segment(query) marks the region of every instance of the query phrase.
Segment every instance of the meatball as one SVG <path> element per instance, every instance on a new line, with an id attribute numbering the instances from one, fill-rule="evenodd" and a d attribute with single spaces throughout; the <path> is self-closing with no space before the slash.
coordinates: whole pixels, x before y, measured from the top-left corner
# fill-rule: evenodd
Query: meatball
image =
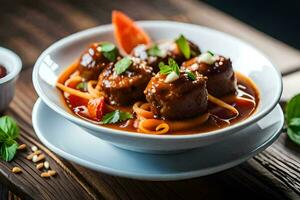
<path id="1" fill-rule="evenodd" d="M 128 105 L 140 100 L 144 100 L 145 98 L 143 92 L 146 87 L 152 76 L 152 67 L 148 66 L 146 62 L 136 58 L 130 58 L 132 61 L 131 65 L 122 73 L 118 75 L 115 68 L 116 68 L 114 63 L 110 63 L 102 72 L 99 77 L 99 79 L 97 87 L 105 93 L 105 97 L 108 102 L 113 105 Z"/>
<path id="2" fill-rule="evenodd" d="M 210 53 L 205 53 L 200 56 L 183 63 L 183 67 L 188 69 L 192 71 L 197 71 L 202 74 L 208 78 L 207 83 L 207 89 L 210 94 L 217 97 L 220 97 L 236 92 L 237 82 L 232 66 L 231 60 L 221 56 L 214 55 Z"/>
<path id="3" fill-rule="evenodd" d="M 158 72 L 159 70 L 158 66 L 159 62 L 162 62 L 167 63 L 167 62 L 169 58 L 173 58 L 178 64 L 182 64 L 186 59 L 182 53 L 180 51 L 177 44 L 173 41 L 165 41 L 153 45 L 151 46 L 139 45 L 133 49 L 131 55 L 147 62 L 149 66 L 153 66 L 154 72 Z M 192 57 L 200 55 L 200 49 L 193 43 L 189 41 L 188 41 L 192 53 Z"/>
<path id="4" fill-rule="evenodd" d="M 144 92 L 146 96 L 147 101 L 151 104 L 151 110 L 155 115 L 157 117 L 176 120 L 193 117 L 204 113 L 207 109 L 207 105 L 208 97 L 206 87 L 206 78 L 200 74 L 196 72 L 195 75 L 195 80 L 191 80 L 185 72 L 180 72 L 179 78 L 172 82 L 166 84 L 166 75 L 158 73 L 157 75 L 152 78 Z"/>
<path id="5" fill-rule="evenodd" d="M 106 43 L 105 44 L 109 44 L 113 47 L 110 52 L 107 52 L 103 53 L 101 47 L 102 44 L 104 44 L 104 43 L 94 43 L 89 46 L 84 52 L 81 56 L 79 60 L 79 69 L 78 67 L 81 76 L 85 78 L 87 80 L 97 80 L 98 77 L 101 72 L 108 63 L 116 60 L 116 58 L 120 55 L 118 50 L 113 44 L 105 42 Z M 105 56 L 109 53 L 110 56 Z"/>

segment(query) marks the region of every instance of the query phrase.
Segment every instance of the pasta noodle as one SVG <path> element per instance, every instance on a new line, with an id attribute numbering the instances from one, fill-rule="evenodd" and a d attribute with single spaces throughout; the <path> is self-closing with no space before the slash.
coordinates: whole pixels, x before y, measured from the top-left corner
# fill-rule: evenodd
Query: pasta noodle
<path id="1" fill-rule="evenodd" d="M 149 103 L 137 102 L 133 105 L 133 110 L 137 115 L 139 117 L 149 119 L 154 118 L 154 114 L 150 111 L 150 105 Z"/>
<path id="2" fill-rule="evenodd" d="M 73 95 L 86 99 L 91 99 L 93 98 L 89 93 L 83 92 L 80 91 L 66 86 L 60 83 L 56 83 L 56 86 L 63 91 L 68 93 L 72 95 Z"/>
<path id="3" fill-rule="evenodd" d="M 205 114 L 199 116 L 191 119 L 178 121 L 167 121 L 170 127 L 170 131 L 176 131 L 189 129 L 194 128 L 204 123 L 208 120 L 210 115 L 209 113 L 205 113 Z"/>
<path id="4" fill-rule="evenodd" d="M 82 81 L 82 77 L 81 77 L 78 75 L 71 77 L 65 81 L 64 85 L 66 86 L 73 85 L 75 81 L 75 84 L 76 84 Z"/>
<path id="5" fill-rule="evenodd" d="M 164 134 L 168 132 L 169 130 L 169 125 L 162 120 L 154 119 L 144 119 L 139 122 L 138 131 L 143 133 L 154 134 L 158 134 L 156 135 L 163 134 Z"/>
<path id="6" fill-rule="evenodd" d="M 75 71 L 76 71 L 77 68 L 79 63 L 79 60 L 78 60 L 64 70 L 59 76 L 58 80 L 56 81 L 59 83 L 63 83 L 61 84 L 65 83 L 66 80 L 69 79 L 70 75 Z"/>
<path id="7" fill-rule="evenodd" d="M 102 97 L 105 95 L 98 90 L 94 88 L 94 85 L 98 84 L 97 83 L 97 81 L 93 80 L 90 81 L 89 80 L 87 85 L 88 93 L 92 94 L 90 95 L 96 98 L 98 97 Z"/>
<path id="8" fill-rule="evenodd" d="M 208 97 L 209 101 L 210 101 L 215 104 L 219 106 L 229 110 L 231 111 L 237 115 L 239 114 L 238 110 L 232 106 L 221 100 L 209 94 L 208 93 Z"/>

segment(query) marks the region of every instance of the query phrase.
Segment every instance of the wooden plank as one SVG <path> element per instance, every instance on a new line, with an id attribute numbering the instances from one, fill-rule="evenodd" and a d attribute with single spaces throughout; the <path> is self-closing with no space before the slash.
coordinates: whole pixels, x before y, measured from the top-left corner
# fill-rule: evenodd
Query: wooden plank
<path id="1" fill-rule="evenodd" d="M 33 104 L 37 97 L 31 84 L 31 69 L 24 70 L 18 83 L 15 99 L 11 104 L 8 113 L 16 118 L 22 129 L 20 141 L 30 145 L 35 144 L 45 152 L 47 159 L 58 172 L 58 176 L 53 179 L 47 180 L 40 178 L 39 173 L 29 161 L 25 159 L 26 153 L 20 153 L 12 163 L 0 162 L 0 168 L 1 182 L 9 186 L 16 193 L 24 198 L 45 199 L 55 198 L 111 199 L 193 199 L 208 198 L 212 199 L 229 198 L 258 199 L 256 198 L 272 199 L 295 198 L 299 197 L 299 152 L 294 144 L 290 143 L 285 134 L 271 147 L 246 163 L 234 168 L 218 174 L 184 181 L 162 182 L 156 182 L 140 181 L 110 176 L 87 169 L 59 158 L 41 144 L 38 141 L 31 125 L 31 112 Z M 297 69 L 299 59 L 299 52 L 257 31 L 225 14 L 197 1 L 186 1 L 172 0 L 164 1 L 128 0 L 125 4 L 121 1 L 107 1 L 91 0 L 84 3 L 78 0 L 70 2 L 52 1 L 18 1 L 18 4 L 8 3 L 15 6 L 16 12 L 10 12 L 10 6 L 5 5 L 0 7 L 0 16 L 4 15 L 7 20 L 2 24 L 9 28 L 0 32 L 0 42 L 19 51 L 27 67 L 31 67 L 39 53 L 54 40 L 76 31 L 93 26 L 110 22 L 110 14 L 112 9 L 119 9 L 123 10 L 136 19 L 169 19 L 206 25 L 233 34 L 246 40 L 262 49 L 278 64 L 284 73 Z M 13 165 L 20 165 L 24 167 L 24 173 L 17 175 L 11 174 L 9 171 Z M 291 87 L 295 88 L 294 81 L 290 81 Z M 285 52 L 282 56 L 279 52 Z"/>

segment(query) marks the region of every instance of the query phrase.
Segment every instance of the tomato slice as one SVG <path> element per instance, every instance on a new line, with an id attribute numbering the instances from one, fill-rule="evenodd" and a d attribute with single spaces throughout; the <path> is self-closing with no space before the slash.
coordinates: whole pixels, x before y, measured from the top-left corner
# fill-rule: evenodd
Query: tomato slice
<path id="1" fill-rule="evenodd" d="M 96 120 L 96 121 L 100 121 L 104 115 L 106 110 L 104 98 L 100 97 L 101 98 L 90 99 L 87 105 L 87 108 L 89 112 L 90 118 Z"/>
<path id="2" fill-rule="evenodd" d="M 129 54 L 132 50 L 135 47 L 140 44 L 144 44 L 147 45 L 151 43 L 151 40 L 147 33 L 141 28 L 137 26 L 134 21 L 122 12 L 120 11 L 113 11 L 112 14 L 112 23 L 114 26 L 114 31 L 115 37 L 119 46 L 127 53 Z"/>

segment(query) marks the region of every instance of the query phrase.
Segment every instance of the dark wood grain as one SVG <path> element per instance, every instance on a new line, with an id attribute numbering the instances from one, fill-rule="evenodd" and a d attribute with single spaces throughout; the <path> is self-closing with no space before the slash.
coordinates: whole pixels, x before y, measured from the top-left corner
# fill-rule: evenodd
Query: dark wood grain
<path id="1" fill-rule="evenodd" d="M 2 0 L 0 8 L 0 44 L 17 52 L 22 58 L 24 65 L 24 69 L 17 83 L 16 95 L 6 114 L 13 116 L 21 127 L 21 135 L 19 143 L 25 143 L 29 146 L 36 145 L 44 152 L 53 169 L 57 171 L 58 175 L 49 179 L 41 178 L 40 173 L 31 162 L 25 159 L 28 152 L 18 152 L 17 157 L 10 163 L 0 161 L 0 199 L 15 199 L 19 197 L 23 199 L 158 199 L 224 199 L 228 198 L 251 199 L 295 199 L 300 198 L 300 148 L 289 141 L 285 133 L 270 147 L 247 162 L 223 172 L 208 176 L 184 181 L 158 182 L 140 181 L 110 176 L 87 169 L 58 157 L 41 144 L 32 129 L 31 116 L 32 107 L 37 97 L 32 85 L 31 78 L 32 67 L 39 54 L 48 46 L 55 41 L 69 34 L 88 28 L 103 24 L 110 23 L 111 9 L 121 9 L 137 20 L 152 19 L 168 19 L 206 25 L 234 34 L 247 40 L 263 49 L 271 58 L 275 58 L 283 72 L 294 72 L 300 69 L 296 63 L 300 61 L 300 52 L 284 44 L 258 32 L 228 16 L 202 3 L 190 0 L 186 1 L 173 0 L 163 1 L 156 0 L 152 1 L 141 0 L 117 1 L 92 0 L 86 1 L 77 0 L 65 1 L 54 0 L 50 1 L 30 0 Z M 299 86 L 294 84 L 300 79 L 300 73 L 292 74 L 284 78 L 294 93 L 298 90 Z M 21 166 L 23 170 L 22 174 L 17 175 L 10 172 L 12 166 Z M 279 52 L 284 52 L 283 61 L 278 58 Z M 291 90 L 285 89 L 285 96 L 291 95 Z"/>

